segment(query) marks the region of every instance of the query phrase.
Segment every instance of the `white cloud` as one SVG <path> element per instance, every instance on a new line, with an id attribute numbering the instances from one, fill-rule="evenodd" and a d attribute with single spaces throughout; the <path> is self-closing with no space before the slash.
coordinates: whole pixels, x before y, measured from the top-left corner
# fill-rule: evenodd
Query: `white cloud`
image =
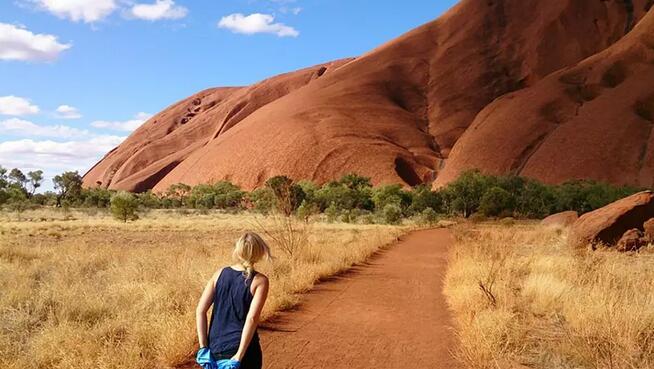
<path id="1" fill-rule="evenodd" d="M 129 15 L 136 18 L 150 21 L 154 21 L 164 19 L 180 19 L 185 17 L 188 13 L 188 9 L 182 6 L 176 5 L 173 0 L 157 0 L 152 4 L 135 4 L 129 11 Z"/>
<path id="2" fill-rule="evenodd" d="M 30 139 L 0 142 L 0 162 L 4 156 L 9 154 L 24 155 L 32 154 L 40 157 L 44 156 L 78 158 L 89 158 L 104 154 L 120 144 L 126 138 L 117 136 L 104 135 L 85 140 L 58 142 L 50 140 L 37 141 Z"/>
<path id="3" fill-rule="evenodd" d="M 45 34 L 35 34 L 27 29 L 10 24 L 0 23 L 0 60 L 39 61 L 51 61 L 57 58 L 60 53 L 70 48 L 73 45 L 59 43 L 56 36 Z"/>
<path id="4" fill-rule="evenodd" d="M 117 7 L 117 0 L 31 0 L 38 4 L 43 9 L 55 15 L 60 18 L 65 18 L 77 22 L 82 21 L 86 23 L 92 23 L 103 19 L 112 13 Z"/>
<path id="5" fill-rule="evenodd" d="M 105 121 L 101 120 L 92 122 L 90 125 L 96 128 L 101 128 L 114 130 L 121 131 L 131 132 L 139 127 L 153 115 L 150 114 L 141 112 L 141 113 L 136 114 L 134 118 L 126 121 Z"/>
<path id="6" fill-rule="evenodd" d="M 56 117 L 62 119 L 78 119 L 82 117 L 82 116 L 78 109 L 74 107 L 67 105 L 60 105 L 56 110 Z"/>
<path id="7" fill-rule="evenodd" d="M 258 33 L 268 33 L 277 35 L 279 37 L 295 37 L 299 36 L 299 31 L 282 23 L 274 23 L 274 16 L 267 14 L 256 13 L 246 16 L 240 13 L 236 13 L 223 17 L 218 23 L 218 27 L 230 30 L 235 33 L 245 34 L 250 35 Z"/>
<path id="8" fill-rule="evenodd" d="M 0 165 L 6 168 L 19 168 L 25 171 L 34 170 L 44 170 L 46 178 L 51 178 L 55 175 L 70 170 L 78 170 L 82 175 L 108 152 L 120 144 L 126 137 L 104 135 L 94 137 L 84 140 L 73 140 L 62 142 L 47 140 L 36 140 L 28 139 L 0 142 Z M 43 190 L 51 189 L 52 183 L 49 181 L 44 184 Z"/>
<path id="9" fill-rule="evenodd" d="M 11 95 L 9 96 L 0 96 L 0 115 L 6 115 L 19 116 L 39 113 L 40 110 L 38 106 L 33 104 L 28 100 L 24 98 Z"/>
<path id="10" fill-rule="evenodd" d="M 300 7 L 294 7 L 290 8 L 285 6 L 283 6 L 278 10 L 282 13 L 285 14 L 290 13 L 294 15 L 299 15 L 302 11 L 303 9 Z"/>
<path id="11" fill-rule="evenodd" d="M 0 122 L 0 133 L 20 137 L 33 137 L 37 136 L 57 138 L 75 138 L 91 136 L 93 135 L 87 130 L 81 130 L 73 127 L 62 125 L 56 125 L 44 126 L 38 125 L 32 122 L 16 118 L 11 118 Z"/>

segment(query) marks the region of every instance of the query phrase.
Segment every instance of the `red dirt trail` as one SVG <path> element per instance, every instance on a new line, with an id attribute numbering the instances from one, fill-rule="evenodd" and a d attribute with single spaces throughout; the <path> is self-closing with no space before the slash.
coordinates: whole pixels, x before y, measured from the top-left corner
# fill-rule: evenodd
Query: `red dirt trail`
<path id="1" fill-rule="evenodd" d="M 447 229 L 434 229 L 414 232 L 404 237 L 391 248 L 381 252 L 364 264 L 319 284 L 310 292 L 304 295 L 296 309 L 282 313 L 259 328 L 264 356 L 264 369 L 320 369 L 342 369 L 458 368 L 450 353 L 455 343 L 449 311 L 442 292 L 447 259 L 447 250 L 454 240 Z"/>
<path id="2" fill-rule="evenodd" d="M 306 295 L 296 311 L 286 312 L 262 327 L 261 334 L 265 365 L 268 369 L 311 368 L 349 369 L 364 368 L 387 369 L 412 368 L 452 368 L 456 366 L 449 352 L 455 343 L 450 325 L 450 317 L 442 291 L 443 277 L 446 267 L 447 249 L 454 239 L 445 228 L 415 232 L 406 236 L 402 240 L 367 263 L 317 286 L 313 291 Z"/>

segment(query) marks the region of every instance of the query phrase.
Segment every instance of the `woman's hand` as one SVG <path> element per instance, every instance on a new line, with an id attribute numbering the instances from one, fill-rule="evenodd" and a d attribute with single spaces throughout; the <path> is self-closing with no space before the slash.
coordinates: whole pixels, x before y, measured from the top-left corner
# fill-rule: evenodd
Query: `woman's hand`
<path id="1" fill-rule="evenodd" d="M 239 352 L 237 352 L 230 360 L 239 362 L 240 363 L 242 361 L 244 354 Z"/>

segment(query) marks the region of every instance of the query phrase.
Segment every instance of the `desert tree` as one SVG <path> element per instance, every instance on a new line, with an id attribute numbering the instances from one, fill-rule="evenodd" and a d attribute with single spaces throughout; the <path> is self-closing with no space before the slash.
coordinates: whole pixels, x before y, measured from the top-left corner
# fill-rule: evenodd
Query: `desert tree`
<path id="1" fill-rule="evenodd" d="M 110 209 L 113 216 L 117 219 L 126 223 L 126 222 L 130 220 L 134 220 L 138 219 L 137 211 L 139 203 L 138 199 L 132 194 L 128 192 L 118 192 L 111 197 L 110 205 Z"/>
<path id="2" fill-rule="evenodd" d="M 266 181 L 266 185 L 273 193 L 276 199 L 275 205 L 280 212 L 287 216 L 292 215 L 295 210 L 300 206 L 305 197 L 305 194 L 301 186 L 293 182 L 293 180 L 285 176 L 275 176 Z"/>
<path id="3" fill-rule="evenodd" d="M 373 191 L 372 199 L 377 211 L 385 212 L 386 205 L 394 205 L 403 211 L 411 205 L 412 201 L 411 193 L 404 190 L 401 185 L 397 184 L 385 185 L 377 187 Z"/>
<path id="4" fill-rule="evenodd" d="M 35 171 L 31 171 L 27 173 L 28 181 L 29 181 L 30 191 L 29 193 L 30 197 L 33 196 L 37 189 L 41 186 L 43 179 L 43 171 L 41 170 L 37 170 Z"/>
<path id="5" fill-rule="evenodd" d="M 186 197 L 192 192 L 192 187 L 186 184 L 182 183 L 178 183 L 170 186 L 167 191 L 167 196 L 177 201 L 179 206 L 185 206 Z"/>
<path id="6" fill-rule="evenodd" d="M 0 167 L 0 189 L 5 189 L 8 185 L 7 169 L 1 166 Z"/>
<path id="7" fill-rule="evenodd" d="M 486 191 L 480 200 L 479 210 L 483 215 L 495 217 L 496 216 L 504 215 L 508 216 L 512 214 L 515 208 L 515 199 L 510 192 L 500 187 L 495 186 Z"/>
<path id="8" fill-rule="evenodd" d="M 28 181 L 27 177 L 25 175 L 21 170 L 17 168 L 13 168 L 9 173 L 8 177 L 11 183 L 18 187 L 25 188 L 25 186 Z"/>
<path id="9" fill-rule="evenodd" d="M 53 179 L 54 188 L 58 191 L 57 193 L 56 206 L 61 208 L 63 200 L 69 200 L 77 197 L 81 193 L 82 187 L 82 178 L 77 171 L 68 171 L 56 176 Z"/>
<path id="10" fill-rule="evenodd" d="M 411 204 L 408 212 L 417 214 L 422 212 L 427 209 L 430 209 L 435 212 L 443 212 L 443 200 L 441 192 L 432 191 L 429 186 L 423 184 L 415 187 L 411 190 Z"/>
<path id="11" fill-rule="evenodd" d="M 459 213 L 467 218 L 477 211 L 479 207 L 481 199 L 486 190 L 490 188 L 493 182 L 493 177 L 483 175 L 479 170 L 471 170 L 462 173 L 458 178 L 447 186 L 444 192 L 445 197 L 448 199 L 448 206 L 453 213 Z"/>

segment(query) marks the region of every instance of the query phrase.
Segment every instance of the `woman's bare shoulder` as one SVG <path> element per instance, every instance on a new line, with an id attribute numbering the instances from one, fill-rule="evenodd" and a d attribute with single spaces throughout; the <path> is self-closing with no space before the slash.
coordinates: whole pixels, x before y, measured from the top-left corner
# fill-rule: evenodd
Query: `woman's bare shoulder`
<path id="1" fill-rule="evenodd" d="M 262 284 L 267 284 L 269 283 L 269 279 L 268 278 L 265 274 L 258 272 L 257 272 L 254 277 L 253 279 L 253 283 Z"/>

